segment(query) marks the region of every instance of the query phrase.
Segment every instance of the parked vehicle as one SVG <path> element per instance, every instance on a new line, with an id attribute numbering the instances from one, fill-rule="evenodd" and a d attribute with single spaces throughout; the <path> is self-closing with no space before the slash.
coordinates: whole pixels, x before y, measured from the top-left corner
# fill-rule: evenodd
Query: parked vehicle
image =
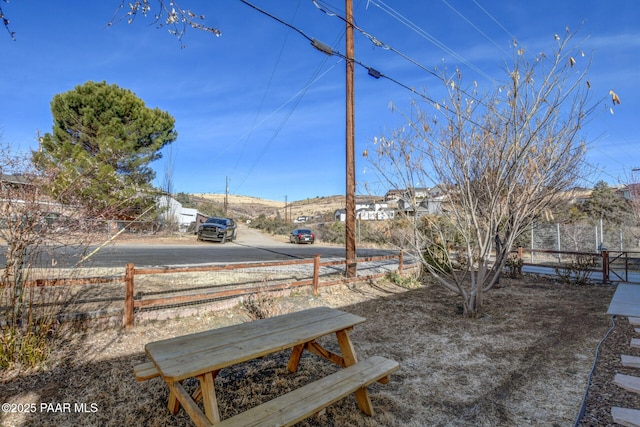
<path id="1" fill-rule="evenodd" d="M 290 237 L 290 243 L 306 243 L 313 244 L 315 240 L 315 235 L 311 230 L 307 229 L 296 229 L 291 232 Z"/>
<path id="2" fill-rule="evenodd" d="M 217 241 L 223 243 L 235 240 L 237 236 L 237 226 L 233 219 L 229 218 L 211 217 L 199 226 L 197 233 L 197 239 L 200 240 Z"/>

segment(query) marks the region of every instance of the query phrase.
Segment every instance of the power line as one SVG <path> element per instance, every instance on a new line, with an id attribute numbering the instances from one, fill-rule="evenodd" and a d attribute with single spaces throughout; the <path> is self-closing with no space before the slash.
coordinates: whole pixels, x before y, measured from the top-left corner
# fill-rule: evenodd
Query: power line
<path id="1" fill-rule="evenodd" d="M 353 27 L 366 37 L 376 46 L 393 52 L 427 72 L 445 84 L 448 84 L 444 78 L 428 68 L 370 34 L 354 23 Z M 376 78 L 383 77 L 387 79 L 433 103 L 437 106 L 442 104 L 435 101 L 418 92 L 406 85 L 381 73 L 376 70 L 361 63 L 362 62 L 354 61 L 367 69 L 370 75 Z M 321 11 L 329 16 L 336 17 L 346 22 L 345 18 L 335 11 L 328 11 L 325 6 L 320 5 L 320 0 L 313 0 L 314 5 Z M 483 101 L 472 94 L 468 93 L 465 89 L 458 87 L 458 90 L 481 105 L 490 108 Z M 340 55 L 337 51 L 335 55 Z"/>
<path id="2" fill-rule="evenodd" d="M 294 103 L 285 116 L 285 117 L 273 135 L 269 140 L 266 145 L 260 153 L 258 157 L 254 162 L 245 176 L 235 188 L 235 193 L 241 187 L 249 176 L 253 171 L 262 157 L 278 135 L 302 99 L 310 87 L 331 71 L 337 64 L 343 61 L 338 61 L 325 70 L 322 74 L 318 75 L 319 70 L 324 62 L 319 66 L 317 71 L 314 74 L 309 82 L 299 91 L 291 97 L 269 115 L 259 122 L 258 125 L 262 124 L 283 108 L 286 105 L 294 101 Z"/>
<path id="3" fill-rule="evenodd" d="M 506 55 L 504 56 L 509 56 L 507 52 L 491 38 L 478 27 L 469 19 L 454 7 L 446 0 L 440 0 L 459 16 L 470 25 L 484 37 L 488 40 L 501 51 Z"/>
<path id="4" fill-rule="evenodd" d="M 327 63 L 327 56 L 318 66 L 305 86 L 299 91 L 258 124 L 261 124 L 274 114 L 292 101 L 294 101 L 294 103 L 285 116 L 277 128 L 243 178 L 235 188 L 236 191 L 244 184 L 268 149 L 278 136 L 280 132 L 295 110 L 310 87 L 332 70 L 336 65 L 343 61 L 338 61 L 332 65 L 320 75 L 321 68 Z M 244 0 L 241 1 L 255 10 L 281 23 L 297 32 L 310 41 L 314 47 L 330 55 L 334 49 L 312 38 L 298 28 L 262 9 Z M 343 35 L 338 37 L 334 44 L 338 42 Z M 256 127 L 254 123 L 253 127 L 249 133 Z"/>
<path id="5" fill-rule="evenodd" d="M 246 137 L 240 153 L 232 170 L 232 173 L 238 166 L 242 157 L 248 141 L 253 131 L 256 127 L 256 123 L 260 114 L 270 88 L 281 58 L 285 48 L 288 37 L 290 33 L 288 31 L 284 38 L 275 63 L 268 81 L 267 85 L 265 89 L 257 111 L 251 128 L 248 133 Z M 300 2 L 294 13 L 294 18 L 297 14 Z"/>
<path id="6" fill-rule="evenodd" d="M 347 61 L 346 56 L 338 51 L 308 35 L 304 31 L 264 10 L 250 3 L 246 0 L 239 0 L 243 3 L 251 7 L 261 13 L 292 29 L 302 35 L 305 39 L 309 40 L 314 47 L 319 50 L 328 55 L 337 56 Z M 353 58 L 353 62 L 366 69 L 369 75 L 377 79 L 384 78 L 410 91 L 431 103 L 440 111 L 451 111 L 441 103 L 432 99 L 426 95 L 418 92 L 411 87 L 403 83 L 380 72 L 372 67 L 366 65 L 360 61 Z M 467 117 L 466 121 L 483 129 L 491 133 L 496 133 L 493 130 L 468 118 Z M 463 89 L 459 88 L 462 92 L 466 94 Z"/>
<path id="7" fill-rule="evenodd" d="M 508 34 L 513 41 L 516 41 L 516 37 L 512 34 L 492 15 L 475 0 L 472 0 L 477 7 L 481 10 L 491 19 L 502 29 Z"/>
<path id="8" fill-rule="evenodd" d="M 368 4 L 372 4 L 420 36 L 433 44 L 440 49 L 448 53 L 488 80 L 493 82 L 495 80 L 462 56 L 450 48 L 416 24 L 386 4 L 381 0 L 368 0 Z"/>
<path id="9" fill-rule="evenodd" d="M 275 16 L 253 4 L 245 0 L 239 0 L 243 3 L 261 13 L 273 19 L 295 31 L 311 42 L 314 40 L 301 30 L 298 28 Z"/>

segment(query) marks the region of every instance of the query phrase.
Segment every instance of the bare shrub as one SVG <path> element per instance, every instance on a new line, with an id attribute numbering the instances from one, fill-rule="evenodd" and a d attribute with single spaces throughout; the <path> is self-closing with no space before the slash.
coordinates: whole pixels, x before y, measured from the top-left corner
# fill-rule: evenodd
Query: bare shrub
<path id="1" fill-rule="evenodd" d="M 555 271 L 560 281 L 565 284 L 576 285 L 587 285 L 591 283 L 590 277 L 592 270 L 597 264 L 595 257 L 587 254 L 576 254 L 578 255 L 573 255 L 571 261 L 555 266 Z"/>
<path id="2" fill-rule="evenodd" d="M 510 255 L 505 262 L 505 265 L 508 270 L 508 276 L 514 279 L 521 278 L 522 274 L 523 260 L 515 254 Z"/>
<path id="3" fill-rule="evenodd" d="M 388 281 L 394 284 L 407 289 L 415 289 L 420 287 L 421 283 L 419 279 L 416 274 L 411 273 L 407 274 L 401 274 L 396 271 L 391 272 L 387 273 L 386 277 Z M 418 271 L 418 275 L 422 272 Z"/>
<path id="4" fill-rule="evenodd" d="M 62 300 L 69 287 L 40 288 L 30 285 L 35 263 L 41 261 L 49 235 L 55 232 L 50 211 L 55 204 L 41 200 L 41 178 L 30 169 L 28 161 L 24 158 L 13 155 L 7 147 L 0 147 L 0 170 L 2 179 L 0 185 L 0 237 L 6 242 L 5 257 L 6 264 L 0 275 L 0 367 L 6 368 L 14 364 L 36 366 L 47 359 L 52 341 L 55 337 L 58 325 L 57 316 L 60 305 L 56 302 Z"/>
<path id="5" fill-rule="evenodd" d="M 110 241 L 104 242 L 104 228 L 96 226 L 79 203 L 62 204 L 46 190 L 51 182 L 49 174 L 57 171 L 36 171 L 29 157 L 13 153 L 8 146 L 0 143 L 0 240 L 5 242 L 4 256 L 5 266 L 0 272 L 0 368 L 13 367 L 34 367 L 46 362 L 59 334 L 63 320 L 69 318 L 68 308 L 77 296 L 73 294 L 70 280 L 57 280 L 78 278 L 84 267 L 90 265 L 91 257 Z M 71 200 L 74 194 L 79 194 L 78 185 L 83 185 L 84 180 L 78 180 L 67 187 L 58 189 L 58 194 L 64 194 L 66 200 Z M 60 260 L 72 256 L 80 261 L 68 268 L 57 268 Z M 102 245 L 89 254 L 88 247 L 102 241 Z M 113 214 L 118 208 L 109 207 L 107 214 Z"/>

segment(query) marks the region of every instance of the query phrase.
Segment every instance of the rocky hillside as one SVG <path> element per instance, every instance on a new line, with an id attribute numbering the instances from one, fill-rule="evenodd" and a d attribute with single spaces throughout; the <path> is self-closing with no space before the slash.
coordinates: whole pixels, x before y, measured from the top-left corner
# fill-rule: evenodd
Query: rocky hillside
<path id="1" fill-rule="evenodd" d="M 275 201 L 248 196 L 230 195 L 228 197 L 228 211 L 231 216 L 247 218 L 248 219 L 255 218 L 262 214 L 269 216 L 274 216 L 278 215 L 282 218 L 286 218 L 294 219 L 300 216 L 321 217 L 328 219 L 333 218 L 334 211 L 345 208 L 345 196 L 334 196 L 318 197 L 296 201 L 291 201 L 285 205 L 285 201 Z M 211 203 L 222 208 L 224 205 L 225 194 L 192 194 L 191 197 L 194 201 Z M 375 200 L 379 201 L 383 198 L 379 196 L 357 196 L 357 203 L 369 202 Z"/>

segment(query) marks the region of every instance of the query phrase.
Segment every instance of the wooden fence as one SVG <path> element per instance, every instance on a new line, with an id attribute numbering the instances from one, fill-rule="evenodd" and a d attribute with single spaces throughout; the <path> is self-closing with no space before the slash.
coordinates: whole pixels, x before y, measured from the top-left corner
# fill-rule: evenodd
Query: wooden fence
<path id="1" fill-rule="evenodd" d="M 70 278 L 57 278 L 51 279 L 43 278 L 24 281 L 20 284 L 20 288 L 40 288 L 70 286 L 89 286 L 124 283 L 124 310 L 123 323 L 126 328 L 134 325 L 134 312 L 140 309 L 185 304 L 194 305 L 205 302 L 261 293 L 289 290 L 306 286 L 311 286 L 313 293 L 317 295 L 321 287 L 379 278 L 394 270 L 401 274 L 405 268 L 403 251 L 396 254 L 381 256 L 356 258 L 356 263 L 360 265 L 358 274 L 371 268 L 386 271 L 369 274 L 362 274 L 352 278 L 343 277 L 346 270 L 346 259 L 321 261 L 320 255 L 307 259 L 281 261 L 183 267 L 149 268 L 136 268 L 133 263 L 126 264 L 124 276 L 120 275 Z M 150 293 L 140 292 L 136 295 L 136 277 L 144 275 L 157 275 L 208 272 L 233 272 L 238 275 L 265 268 L 284 267 L 293 267 L 297 265 L 312 265 L 312 273 L 305 276 L 303 280 L 284 281 L 280 280 L 262 280 L 259 286 L 237 286 L 232 284 L 205 286 L 205 291 L 178 295 L 174 289 L 162 289 Z M 320 275 L 320 267 L 341 266 L 335 270 L 342 273 L 328 278 Z M 385 260 L 394 260 L 392 270 L 383 266 L 375 267 L 375 263 Z M 117 294 L 105 298 L 114 302 L 121 301 Z M 222 277 L 217 280 L 224 282 L 227 277 Z"/>
<path id="2" fill-rule="evenodd" d="M 134 323 L 134 314 L 136 309 L 181 304 L 195 303 L 203 301 L 245 296 L 263 292 L 276 292 L 311 285 L 314 295 L 318 295 L 320 287 L 344 284 L 356 281 L 369 280 L 384 276 L 387 272 L 362 275 L 351 278 L 342 277 L 338 279 L 320 281 L 320 267 L 346 265 L 346 260 L 328 261 L 321 262 L 320 255 L 316 255 L 313 259 L 308 259 L 272 262 L 250 263 L 185 267 L 145 268 L 136 268 L 133 263 L 127 264 L 124 278 L 125 286 L 125 306 L 123 323 L 125 327 L 131 327 Z M 144 299 L 135 297 L 135 277 L 143 275 L 154 275 L 183 273 L 233 271 L 248 269 L 302 265 L 304 264 L 313 264 L 313 273 L 309 279 L 293 281 L 284 283 L 276 283 L 260 286 L 241 286 L 220 290 L 215 290 L 185 295 L 173 295 Z M 355 261 L 359 264 L 387 260 L 398 259 L 397 272 L 402 275 L 404 260 L 403 252 L 397 254 L 373 257 L 360 257 Z"/>
<path id="3" fill-rule="evenodd" d="M 282 261 L 183 267 L 151 268 L 139 268 L 130 263 L 126 265 L 124 276 L 46 279 L 29 280 L 23 283 L 24 287 L 76 286 L 124 283 L 124 309 L 123 324 L 127 327 L 134 325 L 134 312 L 146 309 L 158 309 L 164 307 L 174 307 L 181 304 L 189 305 L 264 293 L 290 290 L 306 286 L 310 286 L 314 294 L 318 294 L 321 287 L 373 279 L 386 275 L 389 270 L 364 274 L 367 269 L 366 263 L 372 263 L 388 260 L 397 260 L 397 270 L 401 275 L 405 267 L 403 251 L 396 254 L 373 257 L 361 257 L 356 260 L 359 265 L 358 272 L 363 274 L 353 278 L 343 277 L 346 270 L 346 259 L 322 261 L 319 255 L 309 259 Z M 231 282 L 225 283 L 226 277 L 218 277 L 217 281 L 225 285 L 194 287 L 186 290 L 162 289 L 152 292 L 139 291 L 145 287 L 144 283 L 136 285 L 136 277 L 173 274 L 208 272 L 234 272 L 234 276 L 245 274 L 260 268 L 269 270 L 278 267 L 294 267 L 298 265 L 309 265 L 312 270 L 304 273 L 303 277 L 294 280 L 264 279 L 258 283 L 235 285 Z M 566 263 L 577 256 L 585 255 L 594 257 L 597 261 L 591 269 L 598 278 L 601 272 L 603 283 L 618 281 L 634 282 L 636 277 L 640 277 L 640 253 L 602 251 L 601 253 L 566 252 L 542 250 L 532 250 L 519 248 L 515 253 L 526 265 L 552 267 Z M 339 266 L 335 270 L 340 274 L 329 276 L 320 274 L 321 267 Z M 117 287 L 114 292 L 121 294 Z M 121 297 L 113 301 L 122 301 Z"/>

